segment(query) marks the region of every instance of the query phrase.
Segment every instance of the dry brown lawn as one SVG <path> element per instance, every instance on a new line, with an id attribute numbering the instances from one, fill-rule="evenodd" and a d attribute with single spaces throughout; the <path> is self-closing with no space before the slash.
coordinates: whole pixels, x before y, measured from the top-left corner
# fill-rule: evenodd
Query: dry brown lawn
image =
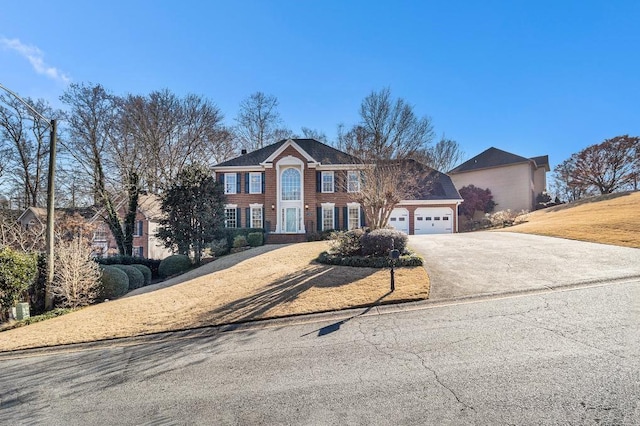
<path id="1" fill-rule="evenodd" d="M 213 325 L 365 306 L 380 303 L 427 299 L 429 292 L 429 281 L 424 267 L 396 268 L 396 292 L 389 293 L 390 274 L 388 269 L 357 268 L 324 265 L 313 262 L 319 253 L 328 247 L 325 241 L 282 246 L 264 246 L 224 257 L 179 277 L 134 291 L 124 298 L 96 305 L 59 317 L 0 333 L 0 351 L 92 341 Z"/>
<path id="2" fill-rule="evenodd" d="M 583 200 L 573 204 L 566 204 L 530 213 L 525 217 L 526 223 L 503 229 L 504 231 L 528 233 L 623 246 L 640 248 L 640 192 L 614 194 Z"/>

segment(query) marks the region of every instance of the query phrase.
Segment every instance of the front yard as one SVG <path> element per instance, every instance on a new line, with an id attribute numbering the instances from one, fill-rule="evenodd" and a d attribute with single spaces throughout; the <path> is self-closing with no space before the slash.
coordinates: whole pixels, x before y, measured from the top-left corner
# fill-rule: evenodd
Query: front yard
<path id="1" fill-rule="evenodd" d="M 263 246 L 224 257 L 190 272 L 159 284 L 140 288 L 121 299 L 99 304 L 56 318 L 0 333 L 0 351 L 92 341 L 207 326 L 372 305 L 372 304 L 427 299 L 429 294 L 429 280 L 424 267 L 396 268 L 396 291 L 389 294 L 389 269 L 358 268 L 318 264 L 313 261 L 329 245 L 324 241 L 281 246 Z"/>

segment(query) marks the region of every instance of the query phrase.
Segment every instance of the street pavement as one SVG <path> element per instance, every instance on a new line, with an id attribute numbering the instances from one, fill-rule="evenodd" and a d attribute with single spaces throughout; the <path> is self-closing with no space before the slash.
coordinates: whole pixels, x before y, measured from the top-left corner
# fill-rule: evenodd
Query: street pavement
<path id="1" fill-rule="evenodd" d="M 156 341 L 139 344 L 135 341 L 123 340 L 76 351 L 58 351 L 47 354 L 0 355 L 0 424 L 84 425 L 89 424 L 230 424 L 234 425 L 279 424 L 311 425 L 374 424 L 388 425 L 409 424 L 585 424 L 628 425 L 640 424 L 640 304 L 640 279 L 595 282 L 579 288 L 565 288 L 484 299 L 462 300 L 400 308 L 376 308 L 318 321 L 301 318 L 302 323 L 280 326 L 266 323 L 243 326 L 235 330 L 208 329 L 169 334 Z"/>
<path id="2" fill-rule="evenodd" d="M 409 245 L 423 256 L 431 284 L 430 300 L 437 300 L 540 289 L 554 288 L 621 279 L 640 278 L 640 249 L 623 247 L 518 233 L 500 232 L 476 232 L 455 234 L 409 236 Z"/>

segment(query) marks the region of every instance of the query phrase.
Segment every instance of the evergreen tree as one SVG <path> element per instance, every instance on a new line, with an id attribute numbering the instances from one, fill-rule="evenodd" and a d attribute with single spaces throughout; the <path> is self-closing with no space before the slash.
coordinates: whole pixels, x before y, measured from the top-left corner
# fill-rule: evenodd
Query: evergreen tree
<path id="1" fill-rule="evenodd" d="M 193 255 L 195 263 L 199 264 L 206 244 L 214 240 L 224 225 L 224 204 L 225 200 L 223 186 L 214 179 L 203 166 L 191 165 L 183 169 L 177 176 L 175 180 L 162 195 L 162 209 L 165 215 L 157 235 L 164 243 L 166 247 L 176 249 L 179 254 Z"/>

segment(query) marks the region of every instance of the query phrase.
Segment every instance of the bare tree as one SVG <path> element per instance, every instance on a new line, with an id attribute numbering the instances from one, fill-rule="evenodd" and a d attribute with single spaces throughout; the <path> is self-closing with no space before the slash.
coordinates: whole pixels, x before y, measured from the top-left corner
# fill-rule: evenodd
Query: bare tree
<path id="1" fill-rule="evenodd" d="M 347 172 L 338 178 L 338 185 L 349 194 L 351 200 L 361 205 L 367 226 L 371 229 L 384 228 L 388 223 L 391 213 L 400 201 L 420 198 L 430 190 L 434 178 L 432 169 L 412 159 L 403 160 L 380 160 L 372 164 L 361 164 L 356 171 Z"/>
<path id="2" fill-rule="evenodd" d="M 364 99 L 360 107 L 361 122 L 345 132 L 339 126 L 338 144 L 340 148 L 348 153 L 369 161 L 373 160 L 402 159 L 411 157 L 415 153 L 428 148 L 434 137 L 433 128 L 429 117 L 417 117 L 411 105 L 401 98 L 392 99 L 390 89 L 386 88 L 378 92 L 373 92 Z"/>
<path id="3" fill-rule="evenodd" d="M 277 110 L 278 104 L 278 100 L 275 96 L 267 95 L 262 92 L 256 92 L 241 102 L 239 111 L 236 120 L 235 132 L 241 146 L 245 149 L 252 151 L 292 136 L 291 132 L 282 126 L 282 120 Z"/>
<path id="4" fill-rule="evenodd" d="M 568 171 L 571 184 L 578 187 L 587 188 L 594 188 L 602 194 L 606 194 L 632 188 L 637 180 L 637 151 L 640 144 L 640 138 L 624 135 L 608 139 L 599 144 L 590 146 L 573 155 L 568 163 L 571 167 Z"/>
<path id="5" fill-rule="evenodd" d="M 44 191 L 49 151 L 49 123 L 43 121 L 38 117 L 34 117 L 33 112 L 24 106 L 22 102 L 12 96 L 0 95 L 0 135 L 11 146 L 6 168 L 12 170 L 13 182 L 16 188 L 21 194 L 21 207 L 39 206 L 44 198 Z M 33 106 L 35 110 L 39 111 L 44 115 L 54 118 L 60 116 L 60 112 L 54 111 L 45 100 L 33 101 L 27 97 L 26 102 Z"/>
<path id="6" fill-rule="evenodd" d="M 448 139 L 443 135 L 439 142 L 432 147 L 419 151 L 413 158 L 429 166 L 434 169 L 445 173 L 452 169 L 457 165 L 461 163 L 465 155 L 460 146 L 455 140 Z"/>
<path id="7" fill-rule="evenodd" d="M 317 140 L 326 144 L 330 143 L 329 142 L 326 134 L 322 131 L 305 127 L 302 127 L 301 130 L 304 138 L 313 139 Z"/>
<path id="8" fill-rule="evenodd" d="M 63 307 L 75 308 L 89 305 L 94 302 L 98 294 L 101 274 L 98 264 L 93 259 L 90 244 L 85 238 L 76 237 L 68 241 L 63 241 L 58 244 L 56 252 L 56 268 L 51 291 Z"/>
<path id="9" fill-rule="evenodd" d="M 122 101 L 121 134 L 125 137 L 127 145 L 138 145 L 135 149 L 140 162 L 145 166 L 139 170 L 142 186 L 151 192 L 157 193 L 170 183 L 185 166 L 191 164 L 199 164 L 211 166 L 230 157 L 235 151 L 232 134 L 222 124 L 223 116 L 219 109 L 210 101 L 196 95 L 191 95 L 181 98 L 167 90 L 153 92 L 148 96 L 128 96 Z"/>

